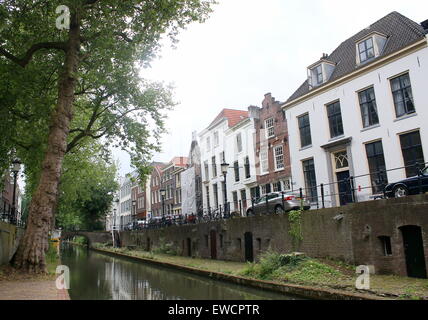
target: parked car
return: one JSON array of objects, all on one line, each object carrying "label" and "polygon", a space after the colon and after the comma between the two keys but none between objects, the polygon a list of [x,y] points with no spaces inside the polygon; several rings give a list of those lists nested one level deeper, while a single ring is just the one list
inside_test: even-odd
[{"label": "parked car", "polygon": [[412,195],[419,194],[419,180],[420,178],[421,188],[423,193],[428,192],[428,167],[426,167],[422,170],[421,170],[418,176],[411,177],[394,183],[388,184],[384,189],[384,194],[386,198],[396,198],[403,197],[408,195]]},{"label": "parked car", "polygon": [[[293,194],[284,194],[284,202],[282,199],[282,192],[274,192],[266,195],[256,200],[254,206],[247,209],[247,215],[259,214],[268,213],[281,213],[293,210],[296,210],[300,208],[302,204],[301,202],[303,201],[303,209],[306,210],[310,209],[311,206],[309,201],[305,199],[300,199],[299,195]],[[268,204],[266,206],[266,198]]]}]

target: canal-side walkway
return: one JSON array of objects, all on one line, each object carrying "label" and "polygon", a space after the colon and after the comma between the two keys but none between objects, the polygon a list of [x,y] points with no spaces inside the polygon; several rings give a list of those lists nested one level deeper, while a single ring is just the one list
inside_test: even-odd
[{"label": "canal-side walkway", "polygon": [[26,281],[0,281],[0,300],[70,300],[67,290],[59,290],[56,288],[55,281],[49,280],[42,280],[34,281],[28,280]]}]

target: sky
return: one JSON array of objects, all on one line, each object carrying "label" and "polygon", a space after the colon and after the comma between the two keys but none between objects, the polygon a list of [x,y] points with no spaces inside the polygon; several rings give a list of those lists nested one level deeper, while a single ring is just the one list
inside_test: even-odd
[{"label": "sky", "polygon": [[[306,77],[306,67],[319,60],[323,53],[330,53],[342,42],[392,11],[397,11],[418,23],[428,19],[428,1],[418,0],[361,0],[354,2],[342,0],[219,0],[209,19],[203,24],[192,24],[180,34],[177,46],[173,50],[169,42],[165,43],[160,57],[153,62],[150,69],[144,69],[141,74],[143,78],[174,84],[175,99],[179,104],[170,112],[166,125],[168,132],[162,138],[162,152],[154,156],[154,161],[169,162],[174,156],[188,156],[193,131],[199,132],[206,128],[224,107],[245,110],[251,105],[260,106],[265,94],[269,92],[279,101],[285,101],[299,87]],[[131,171],[130,160],[126,153],[115,149],[114,156],[120,163],[119,173],[123,175]]]}]

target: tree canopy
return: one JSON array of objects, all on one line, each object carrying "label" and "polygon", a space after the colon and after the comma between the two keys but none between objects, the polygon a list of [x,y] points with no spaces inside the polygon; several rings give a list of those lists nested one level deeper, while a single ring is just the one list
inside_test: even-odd
[{"label": "tree canopy", "polygon": [[[203,22],[211,12],[212,0],[4,0],[0,4],[0,115],[2,119],[0,127],[5,133],[0,139],[0,169],[6,167],[12,158],[17,155],[23,160],[33,195],[29,208],[28,227],[18,250],[15,263],[18,267],[37,272],[45,270],[44,253],[47,249],[47,235],[57,204],[61,173],[65,174],[69,154],[84,152],[90,140],[102,139],[95,152],[99,155],[108,154],[108,146],[117,145],[131,154],[132,163],[142,175],[146,174],[152,153],[159,149],[159,138],[164,129],[164,121],[167,111],[174,105],[170,88],[160,83],[152,82],[141,77],[142,71],[159,52],[162,38],[169,37],[173,42],[177,40],[178,32],[194,21]],[[57,17],[56,8],[61,5],[68,6],[70,13],[70,25],[68,30],[58,30],[55,25]]]}]

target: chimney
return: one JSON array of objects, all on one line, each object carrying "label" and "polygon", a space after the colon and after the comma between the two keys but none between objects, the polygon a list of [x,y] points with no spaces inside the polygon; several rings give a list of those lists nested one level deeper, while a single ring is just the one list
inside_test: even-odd
[{"label": "chimney", "polygon": [[249,118],[257,120],[260,118],[260,108],[256,106],[249,106],[248,109],[249,114]]},{"label": "chimney", "polygon": [[421,23],[422,28],[423,27],[426,32],[428,32],[428,19],[426,20],[422,22]]},{"label": "chimney", "polygon": [[327,59],[328,58],[328,54],[327,53],[323,53],[321,59],[319,60]]}]

